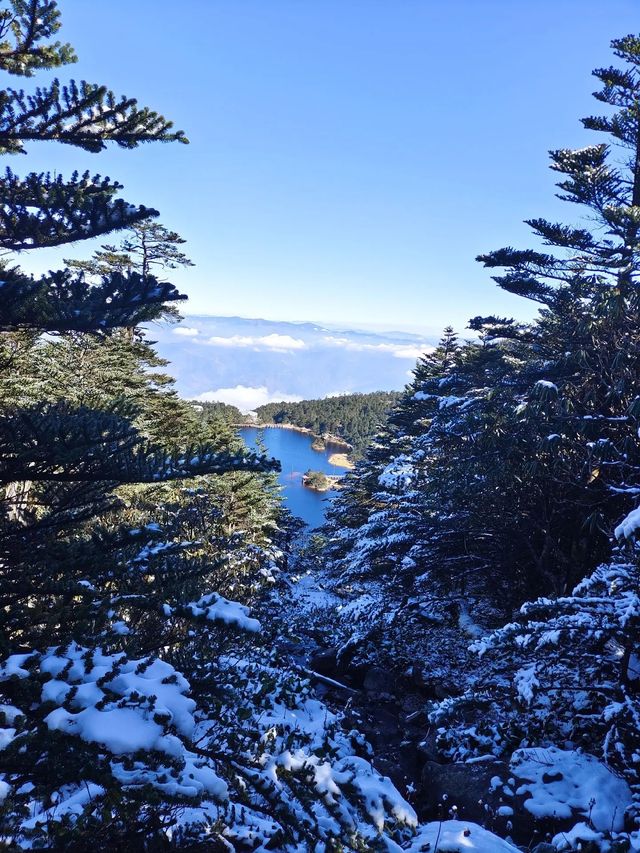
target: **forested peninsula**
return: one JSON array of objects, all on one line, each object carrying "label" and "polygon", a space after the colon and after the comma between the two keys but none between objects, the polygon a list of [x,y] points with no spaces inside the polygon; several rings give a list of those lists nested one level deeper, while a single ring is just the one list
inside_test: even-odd
[{"label": "forested peninsula", "polygon": [[291,403],[280,403],[276,402],[257,407],[256,412],[259,424],[291,425],[307,430],[316,437],[323,438],[327,444],[344,442],[351,447],[349,454],[352,459],[361,458],[368,444],[384,423],[389,412],[400,397],[400,392],[390,391],[380,391],[369,393],[346,394],[319,399],[314,399]]},{"label": "forested peninsula", "polygon": [[384,424],[389,413],[401,397],[401,391],[380,391],[379,392],[347,394],[324,398],[304,400],[297,402],[275,402],[258,407],[252,415],[243,415],[237,407],[220,402],[200,402],[192,404],[206,422],[219,422],[235,426],[280,427],[297,429],[310,435],[314,440],[314,448],[319,450],[332,449],[336,451],[337,464],[347,467],[354,461],[362,457],[368,445]]}]

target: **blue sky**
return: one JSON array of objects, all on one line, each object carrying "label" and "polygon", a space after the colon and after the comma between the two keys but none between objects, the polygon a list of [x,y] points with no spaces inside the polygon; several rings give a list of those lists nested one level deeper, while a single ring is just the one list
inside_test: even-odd
[{"label": "blue sky", "polygon": [[[639,29],[638,0],[272,0],[79,0],[61,0],[64,38],[73,42],[81,60],[58,74],[102,82],[164,113],[188,133],[192,145],[151,145],[93,156],[59,146],[32,146],[29,157],[12,163],[13,169],[89,169],[122,181],[126,200],[159,208],[162,222],[184,235],[196,267],[174,277],[190,298],[188,312],[427,329],[438,329],[449,321],[459,328],[479,312],[531,317],[533,306],[500,291],[473,257],[504,245],[531,245],[523,219],[534,216],[574,218],[579,212],[555,200],[546,154],[548,148],[582,146],[590,140],[577,119],[598,109],[590,69],[611,63],[610,39]],[[63,250],[22,255],[26,269],[39,271],[55,265],[61,256],[87,256],[88,243]]]}]

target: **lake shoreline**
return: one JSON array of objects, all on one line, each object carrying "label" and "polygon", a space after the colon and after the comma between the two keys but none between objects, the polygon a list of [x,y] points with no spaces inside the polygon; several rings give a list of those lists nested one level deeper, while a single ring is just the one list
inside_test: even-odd
[{"label": "lake shoreline", "polygon": [[348,454],[344,453],[333,453],[329,456],[328,460],[331,465],[349,470],[355,470],[355,465],[349,458]]},{"label": "lake shoreline", "polygon": [[[233,424],[233,428],[280,429],[290,430],[313,438],[312,449],[321,452],[325,450],[329,447],[334,447],[345,452],[333,454],[330,458],[335,457],[346,460],[349,452],[353,450],[353,446],[341,438],[330,433],[318,434],[307,428],[288,423],[271,423],[248,422],[240,424]],[[350,468],[354,463],[344,464],[342,461],[338,463],[330,462],[338,467]]]}]

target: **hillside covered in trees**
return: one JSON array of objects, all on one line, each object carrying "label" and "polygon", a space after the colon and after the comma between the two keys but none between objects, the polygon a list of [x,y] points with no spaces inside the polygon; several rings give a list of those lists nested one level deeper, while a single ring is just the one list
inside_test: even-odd
[{"label": "hillside covered in trees", "polygon": [[384,423],[389,412],[400,396],[400,392],[381,392],[348,394],[314,400],[307,400],[291,403],[272,403],[261,406],[255,411],[260,423],[290,424],[309,430],[316,435],[322,436],[328,434],[342,439],[353,447],[352,455],[357,458],[363,454],[368,444]]},{"label": "hillside covered in trees", "polygon": [[221,422],[228,425],[236,426],[245,422],[246,418],[237,407],[223,402],[214,401],[212,402],[203,402],[191,403],[194,410],[200,413],[201,418],[206,422],[210,423]]},{"label": "hillside covered in trees", "polygon": [[[169,281],[174,270],[191,266],[182,237],[158,222],[156,209],[123,201],[119,183],[96,175],[3,174],[0,235],[0,840],[7,851],[281,851],[285,853],[496,853],[625,852],[640,849],[640,167],[640,37],[627,36],[612,43],[618,66],[595,71],[605,115],[583,120],[607,142],[550,153],[561,196],[584,213],[577,226],[532,219],[535,249],[498,249],[479,258],[501,288],[540,306],[528,324],[492,315],[470,320],[477,337],[465,343],[448,327],[436,349],[420,358],[404,393],[338,398],[261,410],[261,417],[294,419],[315,432],[347,432],[365,451],[317,535],[298,540],[300,525],[282,506],[272,459],[247,451],[232,427],[233,409],[185,403],[143,330],[154,319],[174,322],[183,294]],[[162,115],[100,85],[46,80],[28,94],[7,86],[0,100],[0,154],[25,153],[33,140],[99,155],[106,147],[187,141]],[[0,1],[0,71],[23,79],[76,61],[72,46],[57,40],[61,15],[53,0]],[[18,255],[113,234],[121,238],[40,277],[25,274]]]}]

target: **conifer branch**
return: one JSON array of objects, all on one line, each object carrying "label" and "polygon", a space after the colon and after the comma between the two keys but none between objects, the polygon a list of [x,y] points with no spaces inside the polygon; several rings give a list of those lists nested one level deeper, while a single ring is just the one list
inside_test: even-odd
[{"label": "conifer branch", "polygon": [[126,227],[158,214],[155,210],[141,206],[136,207],[114,197],[123,185],[98,175],[92,176],[87,172],[80,176],[76,171],[67,182],[60,176],[52,178],[50,174],[31,173],[22,179],[7,168],[4,178],[0,178],[0,247],[14,251],[60,245],[105,234]]},{"label": "conifer branch", "polygon": [[8,0],[9,9],[0,10],[0,70],[16,75],[30,77],[36,69],[58,67],[62,65],[75,62],[77,58],[70,44],[57,41],[50,44],[40,44],[55,35],[60,28],[60,13],[52,0]]},{"label": "conifer branch", "polygon": [[65,270],[54,272],[40,279],[29,278],[14,268],[3,272],[0,277],[0,331],[14,331],[25,329],[54,332],[73,331],[103,333],[122,327],[132,327],[164,315],[166,303],[187,299],[170,282],[158,282],[153,276],[144,277],[134,272],[126,274],[115,272],[103,278],[100,284],[88,285],[83,274]]},{"label": "conifer branch", "polygon": [[22,90],[7,89],[0,92],[0,153],[23,153],[26,141],[58,141],[95,153],[105,150],[107,142],[114,142],[123,148],[134,148],[143,141],[173,141],[188,142],[183,131],[172,131],[173,123],[149,108],[138,108],[136,100],[122,96],[118,98],[106,87],[81,81],[78,85],[74,80],[65,86],[55,79],[49,87],[38,87],[33,95],[28,95]]}]

